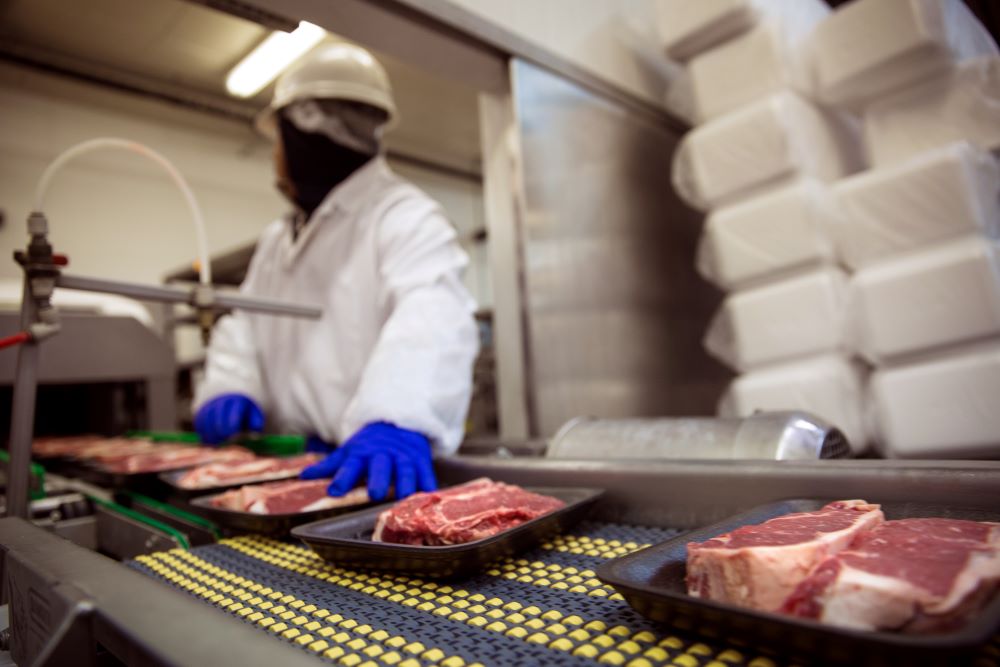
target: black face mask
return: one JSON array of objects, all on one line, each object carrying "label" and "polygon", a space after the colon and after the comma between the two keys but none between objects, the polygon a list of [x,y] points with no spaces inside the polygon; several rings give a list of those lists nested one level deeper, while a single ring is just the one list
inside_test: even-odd
[{"label": "black face mask", "polygon": [[332,189],[374,157],[361,153],[336,143],[322,134],[303,132],[284,117],[279,117],[279,128],[288,174],[295,192],[293,201],[307,216],[311,216]]}]

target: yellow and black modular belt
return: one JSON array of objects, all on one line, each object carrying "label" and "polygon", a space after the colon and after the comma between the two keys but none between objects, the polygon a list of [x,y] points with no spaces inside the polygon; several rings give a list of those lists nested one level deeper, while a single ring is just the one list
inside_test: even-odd
[{"label": "yellow and black modular belt", "polygon": [[[671,537],[676,531],[591,521],[520,556],[499,561],[481,575],[457,581],[435,582],[400,575],[346,569],[326,562],[305,546],[248,535],[187,551],[180,549],[139,557],[129,565],[173,585],[283,641],[335,664],[357,667],[487,666],[512,667],[539,665],[653,667],[663,665],[686,667],[775,667],[775,660],[727,642],[703,640],[678,617],[673,627],[653,623],[634,612],[616,592],[596,579],[594,569],[599,563]],[[1000,637],[986,646],[974,665],[1000,665]]]},{"label": "yellow and black modular belt", "polygon": [[347,667],[498,666],[554,665],[651,667],[656,665],[773,667],[774,661],[751,652],[701,640],[681,628],[669,629],[646,620],[631,609],[617,593],[596,579],[593,569],[600,563],[670,537],[674,531],[606,523],[583,523],[574,530],[516,558],[504,559],[477,577],[438,583],[400,575],[345,569],[324,561],[304,546],[251,535],[189,550],[175,550],[140,557],[129,564],[142,572],[161,579],[305,651]]}]

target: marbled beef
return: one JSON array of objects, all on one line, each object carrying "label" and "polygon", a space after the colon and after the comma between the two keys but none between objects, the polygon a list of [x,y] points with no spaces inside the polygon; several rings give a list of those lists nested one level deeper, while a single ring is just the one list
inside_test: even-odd
[{"label": "marbled beef", "polygon": [[341,497],[331,497],[326,493],[331,479],[320,479],[316,480],[291,480],[244,486],[216,496],[211,502],[213,506],[225,509],[260,514],[289,514],[366,504],[370,501],[367,491],[364,487],[356,488]]},{"label": "marbled beef", "polygon": [[177,486],[187,489],[197,489],[228,485],[244,484],[296,477],[306,467],[315,463],[322,458],[320,454],[304,454],[291,457],[262,457],[247,461],[213,463],[197,467],[188,471],[177,480]]},{"label": "marbled beef", "polygon": [[250,450],[236,446],[229,446],[217,448],[165,443],[155,445],[147,451],[124,455],[102,456],[95,459],[108,471],[128,474],[157,472],[180,469],[215,462],[233,462],[253,460],[255,456]]},{"label": "marbled beef", "polygon": [[440,491],[414,494],[379,514],[372,540],[415,545],[444,545],[464,543],[488,537],[565,506],[561,500],[527,491],[516,486],[482,478]]},{"label": "marbled beef", "polygon": [[701,543],[688,543],[687,585],[689,595],[769,611],[777,611],[784,601],[824,558],[847,547],[858,533],[869,529],[885,520],[880,507],[861,500],[848,500],[830,503],[816,512],[795,513],[777,517],[758,525],[745,526]]},{"label": "marbled beef", "polygon": [[824,560],[784,603],[782,611],[844,627],[873,630],[888,629],[916,632],[950,630],[980,609],[997,590],[1000,580],[1000,524],[938,518],[915,518],[887,522],[856,536],[849,548]]}]

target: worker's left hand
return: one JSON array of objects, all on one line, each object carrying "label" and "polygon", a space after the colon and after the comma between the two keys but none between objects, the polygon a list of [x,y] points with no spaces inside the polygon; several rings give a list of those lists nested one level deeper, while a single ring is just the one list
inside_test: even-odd
[{"label": "worker's left hand", "polygon": [[389,423],[379,422],[366,425],[323,460],[305,469],[301,475],[302,479],[315,479],[334,476],[327,492],[332,496],[341,496],[352,489],[363,476],[367,475],[367,487],[370,498],[376,502],[385,499],[390,487],[394,485],[396,498],[401,499],[417,491],[434,491],[437,486],[432,464],[431,446],[428,438],[417,432],[399,428]]}]

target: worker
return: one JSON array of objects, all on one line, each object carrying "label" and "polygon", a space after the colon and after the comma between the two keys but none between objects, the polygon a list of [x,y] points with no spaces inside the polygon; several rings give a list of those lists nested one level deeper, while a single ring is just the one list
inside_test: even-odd
[{"label": "worker", "polygon": [[326,458],[303,471],[304,479],[332,478],[328,493],[339,497],[365,479],[370,497],[378,502],[393,488],[396,498],[437,488],[431,458],[453,453],[459,444],[470,399],[472,367],[479,345],[473,314],[476,305],[460,279],[468,260],[440,206],[422,191],[394,174],[384,158],[383,131],[398,119],[388,78],[383,68],[366,50],[343,42],[321,48],[278,80],[272,102],[257,120],[257,128],[273,139],[277,187],[292,204],[293,212],[264,229],[241,288],[242,294],[321,306],[322,318],[314,320],[237,311],[219,320],[208,350],[205,377],[196,394],[195,428],[205,443],[219,443],[245,432],[297,432],[309,435],[310,448],[338,445]]}]

